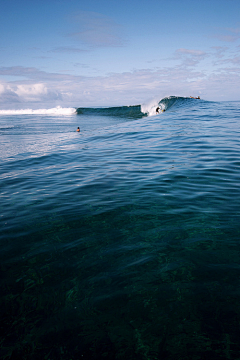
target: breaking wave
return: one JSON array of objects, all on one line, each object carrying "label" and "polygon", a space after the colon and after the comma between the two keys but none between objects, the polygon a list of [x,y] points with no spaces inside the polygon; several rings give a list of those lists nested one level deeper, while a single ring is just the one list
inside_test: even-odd
[{"label": "breaking wave", "polygon": [[129,106],[114,107],[100,108],[77,108],[76,111],[78,115],[96,115],[101,116],[122,117],[132,119],[138,119],[143,117],[156,115],[156,108],[159,106],[160,112],[169,110],[171,108],[177,109],[194,103],[195,99],[187,97],[170,96],[162,99],[160,101],[154,100],[146,104],[141,105]]},{"label": "breaking wave", "polygon": [[170,96],[164,98],[159,101],[153,100],[147,104],[141,106],[141,109],[142,113],[147,113],[148,116],[151,116],[156,115],[156,110],[158,106],[159,108],[159,112],[166,111],[170,109],[171,108],[175,110],[176,110],[180,108],[190,106],[190,105],[195,103],[195,99],[194,98],[186,97]]},{"label": "breaking wave", "polygon": [[55,115],[74,115],[72,114],[85,115],[108,116],[121,118],[134,119],[139,119],[147,116],[151,116],[156,115],[156,108],[159,107],[160,112],[169,110],[171,108],[178,109],[192,104],[195,100],[192,98],[186,97],[170,96],[162,99],[160,101],[154,100],[148,103],[140,105],[113,107],[87,108],[89,107],[69,108],[63,108],[59,106],[49,109],[39,109],[35,110],[31,109],[11,110],[0,110],[0,115]]}]

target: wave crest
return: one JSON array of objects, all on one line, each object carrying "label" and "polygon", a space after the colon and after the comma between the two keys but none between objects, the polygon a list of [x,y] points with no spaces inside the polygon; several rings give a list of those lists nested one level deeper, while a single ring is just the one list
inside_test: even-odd
[{"label": "wave crest", "polygon": [[169,109],[173,106],[181,107],[188,104],[194,100],[193,98],[187,97],[174,96],[170,96],[164,98],[159,101],[157,100],[153,100],[146,104],[142,105],[141,106],[141,111],[144,113],[148,114],[148,116],[152,116],[156,115],[156,108],[159,107],[161,112],[161,109],[165,111]]}]

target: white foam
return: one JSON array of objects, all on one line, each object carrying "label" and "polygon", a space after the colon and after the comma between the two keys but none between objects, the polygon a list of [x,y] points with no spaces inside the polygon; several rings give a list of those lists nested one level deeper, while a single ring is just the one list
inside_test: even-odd
[{"label": "white foam", "polygon": [[31,109],[11,110],[0,110],[0,115],[33,115],[31,114],[38,115],[71,115],[76,113],[76,109],[74,108],[62,108],[61,106],[57,106],[57,107],[49,109],[37,109],[35,110]]},{"label": "white foam", "polygon": [[162,110],[166,108],[165,107],[164,104],[160,104],[159,98],[158,100],[154,99],[152,99],[152,100],[145,104],[141,105],[141,112],[146,113],[149,115],[147,116],[152,116],[156,115],[156,108],[159,107],[161,111]]}]

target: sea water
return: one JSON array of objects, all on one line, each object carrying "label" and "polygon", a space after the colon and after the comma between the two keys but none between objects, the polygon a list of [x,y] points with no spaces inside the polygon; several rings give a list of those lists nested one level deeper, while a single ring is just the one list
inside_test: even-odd
[{"label": "sea water", "polygon": [[[45,111],[1,112],[0,117],[0,230],[0,266],[1,360],[25,359],[126,359],[130,360],[183,359],[240,359],[240,188],[240,102],[212,102],[170,96],[153,105],[98,109],[85,108]],[[156,115],[156,104],[166,111]],[[78,125],[82,131],[76,133]]]}]

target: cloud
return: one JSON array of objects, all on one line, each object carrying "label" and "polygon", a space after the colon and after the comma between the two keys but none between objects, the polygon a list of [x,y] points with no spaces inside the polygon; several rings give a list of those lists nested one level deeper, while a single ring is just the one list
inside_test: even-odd
[{"label": "cloud", "polygon": [[191,67],[195,66],[201,61],[205,59],[208,55],[206,52],[200,50],[190,49],[180,48],[175,51],[173,59],[178,59],[182,60],[182,62],[181,66],[186,67]]},{"label": "cloud", "polygon": [[239,37],[240,36],[230,35],[225,35],[217,34],[219,35],[214,35],[213,37],[221,41],[226,42],[232,42],[236,41]]},{"label": "cloud", "polygon": [[[13,66],[11,67],[0,67],[0,75],[6,75],[24,77],[27,79],[31,79],[35,81],[41,82],[46,81],[44,82],[57,81],[55,82],[62,81],[70,81],[76,79],[76,76],[72,75],[55,73],[49,73],[44,71],[38,70],[38,69],[34,67]],[[77,76],[78,80],[81,80],[82,78],[81,76]]]},{"label": "cloud", "polygon": [[227,28],[225,29],[233,33],[240,34],[240,28]]},{"label": "cloud", "polygon": [[4,104],[9,103],[13,104],[18,103],[23,103],[42,102],[52,100],[50,101],[57,100],[62,100],[62,96],[60,92],[50,89],[45,85],[41,83],[29,84],[5,84],[1,83],[0,86],[0,103]]},{"label": "cloud", "polygon": [[[235,65],[239,64],[240,66],[240,56],[234,56],[236,57],[226,59],[222,61],[221,60],[221,64],[226,63],[231,63]],[[240,68],[237,70],[240,71]]]},{"label": "cloud", "polygon": [[[5,85],[3,93],[6,94],[7,89],[12,97],[8,96],[8,101],[4,103],[2,95],[0,93],[0,103],[13,107],[19,102],[29,107],[33,107],[35,103],[43,102],[47,106],[53,106],[58,105],[75,107],[80,106],[107,106],[119,104],[137,104],[156,94],[163,93],[163,96],[168,95],[177,94],[192,93],[189,88],[189,84],[197,79],[205,76],[203,73],[179,68],[174,68],[144,69],[120,73],[113,73],[106,76],[87,77],[83,77],[71,75],[46,73],[33,68],[11,67],[7,68],[0,68],[0,73],[11,74],[15,74],[28,76],[25,81],[22,80],[11,82]],[[35,82],[42,73],[47,81]]]},{"label": "cloud", "polygon": [[3,104],[16,103],[20,103],[21,101],[18,96],[15,92],[11,87],[11,86],[3,84],[0,83],[0,105],[1,103]]},{"label": "cloud", "polygon": [[240,38],[240,28],[221,28],[223,29],[219,29],[219,33],[214,35],[212,35],[212,37],[217,39],[223,42],[234,42]]},{"label": "cloud", "polygon": [[190,55],[194,57],[201,57],[206,56],[206,53],[200,50],[192,50],[181,48],[179,49],[177,49],[176,52],[178,54]]},{"label": "cloud", "polygon": [[110,47],[123,46],[123,39],[119,34],[120,30],[120,26],[115,23],[112,19],[99,13],[95,12],[82,11],[76,15],[72,18],[76,24],[77,31],[67,35],[70,36],[76,40],[90,47]]},{"label": "cloud", "polygon": [[213,46],[212,49],[215,51],[214,56],[219,59],[224,57],[225,54],[228,49],[228,47]]},{"label": "cloud", "polygon": [[235,65],[240,65],[240,58],[239,53],[240,45],[235,47],[235,52],[232,48],[230,52],[228,47],[216,47],[218,46],[212,47],[213,51],[214,49],[213,56],[218,60],[213,62],[214,67],[216,68],[222,65],[223,64],[227,64],[227,63]]},{"label": "cloud", "polygon": [[61,46],[63,47],[58,47],[51,50],[50,52],[54,52],[71,53],[80,53],[88,51],[85,49],[79,48],[68,46]]},{"label": "cloud", "polygon": [[37,84],[28,85],[22,84],[24,85],[17,85],[15,89],[15,93],[17,94],[19,98],[25,101],[44,101],[49,98],[53,100],[60,99],[62,99],[62,94],[57,91],[53,91],[49,89],[48,88],[45,84],[41,83],[37,83]]},{"label": "cloud", "polygon": [[[33,67],[0,67],[0,75],[10,75],[19,76],[19,81],[0,82],[0,100],[1,108],[37,108],[42,107],[46,108],[61,105],[62,107],[99,106],[130,105],[139,104],[156,95],[160,98],[171,95],[188,96],[195,96],[199,95],[203,98],[213,100],[223,99],[228,100],[238,100],[240,79],[240,57],[236,55],[231,59],[219,59],[219,65],[229,63],[229,67],[215,66],[210,73],[193,65],[213,54],[197,50],[180,48],[176,52],[174,57],[182,60],[181,64],[173,66],[160,67],[152,69],[148,68],[120,73],[113,73],[102,76],[84,76],[45,72]],[[215,46],[216,53],[224,53],[225,48]]]}]

